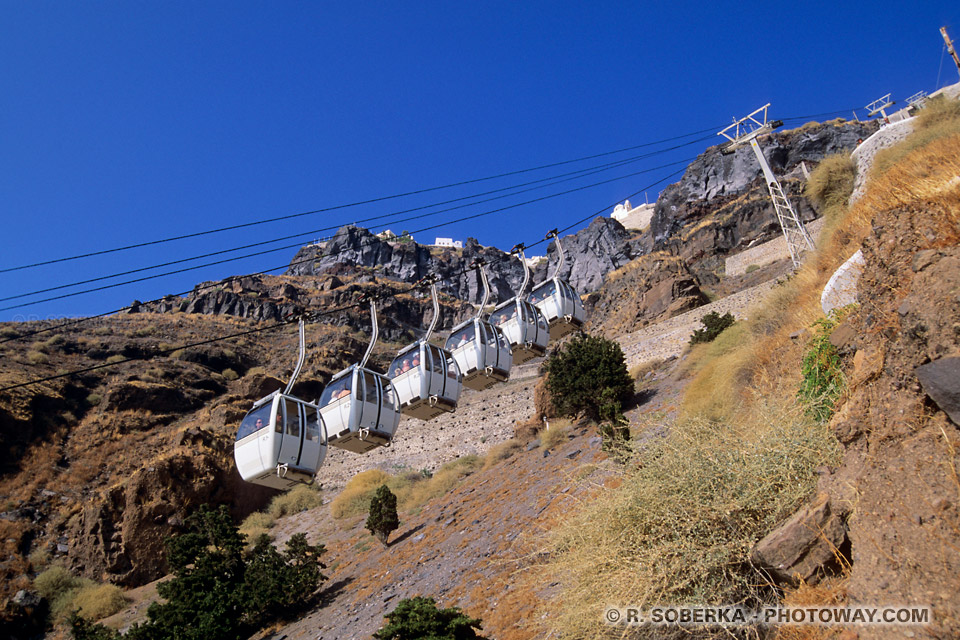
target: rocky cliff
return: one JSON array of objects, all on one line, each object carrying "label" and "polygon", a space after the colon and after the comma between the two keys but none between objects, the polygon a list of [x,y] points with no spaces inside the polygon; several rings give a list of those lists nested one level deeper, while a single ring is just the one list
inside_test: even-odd
[{"label": "rocky cliff", "polygon": [[[702,284],[716,286],[722,276],[725,257],[760,242],[770,240],[782,233],[758,162],[751,148],[744,147],[729,155],[721,154],[722,145],[716,145],[699,156],[688,168],[680,181],[667,187],[658,200],[651,223],[649,240],[655,248],[668,251],[683,258]],[[876,123],[845,122],[838,120],[822,124],[811,123],[797,129],[775,133],[762,139],[760,143],[768,162],[801,219],[807,223],[819,215],[803,195],[805,180],[803,169],[811,170],[827,155],[850,150],[876,130]]]},{"label": "rocky cliff", "polygon": [[[491,301],[504,300],[515,295],[523,280],[523,268],[518,259],[494,247],[484,247],[473,238],[469,238],[462,249],[431,248],[412,242],[386,242],[363,228],[345,226],[325,246],[311,245],[302,248],[294,257],[286,274],[300,276],[325,274],[370,273],[386,278],[411,283],[432,273],[439,276],[438,289],[465,302],[476,304],[482,300],[483,290],[476,272],[468,269],[478,259],[484,259],[491,288]],[[638,240],[618,222],[610,218],[597,217],[585,230],[561,238],[565,256],[564,268],[561,274],[581,293],[588,293],[599,288],[607,272],[628,262],[641,253]],[[559,256],[555,244],[551,242],[547,250],[548,259],[533,271],[531,285],[554,273]]]}]

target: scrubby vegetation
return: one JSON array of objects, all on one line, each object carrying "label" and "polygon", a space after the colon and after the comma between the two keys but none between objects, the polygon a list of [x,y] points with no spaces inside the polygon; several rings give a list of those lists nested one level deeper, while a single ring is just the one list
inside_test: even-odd
[{"label": "scrubby vegetation", "polygon": [[434,599],[418,596],[413,598],[401,600],[394,611],[386,616],[388,623],[372,636],[378,640],[484,640],[476,632],[482,628],[480,620],[468,617],[457,607],[439,609]]},{"label": "scrubby vegetation", "polygon": [[548,373],[547,384],[553,404],[559,415],[572,416],[582,413],[594,420],[601,419],[606,415],[619,414],[622,404],[633,394],[633,382],[627,370],[624,354],[617,342],[580,333],[548,358],[543,369]]},{"label": "scrubby vegetation", "polygon": [[960,134],[960,101],[949,99],[941,95],[927,101],[924,107],[919,110],[915,122],[914,132],[900,144],[877,153],[870,174],[874,180],[888,171],[912,152],[922,148],[934,141],[954,135]]},{"label": "scrubby vegetation", "polygon": [[824,214],[827,209],[839,206],[845,206],[854,188],[856,176],[856,166],[847,153],[841,153],[825,157],[810,175],[805,187],[805,194]]},{"label": "scrubby vegetation", "polygon": [[549,567],[558,580],[571,586],[550,608],[555,627],[566,637],[603,637],[602,608],[624,600],[642,607],[666,603],[701,603],[748,604],[775,599],[775,592],[764,587],[767,581],[743,562],[751,546],[806,498],[817,481],[816,467],[836,455],[837,445],[825,428],[812,427],[799,412],[785,413],[774,407],[763,407],[754,424],[744,425],[717,424],[700,418],[674,425],[667,437],[650,442],[632,460],[632,471],[624,472],[620,486],[604,493],[570,517],[554,533],[549,551],[555,556]]},{"label": "scrubby vegetation", "polygon": [[38,575],[34,582],[34,588],[49,604],[50,617],[55,621],[62,622],[74,611],[80,617],[87,620],[97,620],[117,612],[125,606],[126,601],[119,587],[109,584],[98,584],[91,580],[74,576],[70,571],[58,565],[53,565]]},{"label": "scrubby vegetation", "polygon": [[203,507],[188,519],[188,532],[167,541],[167,554],[174,578],[157,586],[164,603],[152,603],[148,610],[148,622],[136,625],[123,636],[100,625],[92,625],[75,616],[69,620],[76,640],[102,640],[122,637],[137,640],[157,640],[169,638],[227,640],[245,636],[268,621],[303,606],[324,579],[320,557],[326,551],[322,545],[309,545],[304,534],[296,534],[289,540],[283,553],[274,548],[265,536],[261,536],[249,554],[244,554],[244,537],[232,523],[225,507],[215,510]]},{"label": "scrubby vegetation", "polygon": [[735,320],[734,316],[730,313],[725,313],[722,317],[717,311],[713,311],[700,318],[704,328],[699,329],[695,329],[688,343],[692,345],[703,343],[711,342],[723,331],[734,324]]},{"label": "scrubby vegetation", "polygon": [[815,334],[809,343],[807,351],[803,357],[801,372],[802,377],[798,396],[808,415],[818,422],[825,422],[833,415],[834,407],[842,392],[845,384],[841,358],[837,349],[830,341],[831,334],[838,324],[837,314],[830,314],[832,316],[815,321]]}]

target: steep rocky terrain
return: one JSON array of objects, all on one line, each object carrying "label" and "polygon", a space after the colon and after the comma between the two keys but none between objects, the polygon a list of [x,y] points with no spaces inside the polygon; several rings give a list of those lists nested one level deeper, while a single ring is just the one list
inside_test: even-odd
[{"label": "steep rocky terrain", "polygon": [[[522,278],[520,263],[503,252],[469,240],[462,251],[382,241],[365,230],[346,226],[324,247],[304,246],[283,276],[251,275],[198,285],[190,295],[134,306],[132,312],[1,344],[0,385],[106,363],[118,365],[7,392],[0,398],[1,492],[2,599],[30,585],[31,561],[44,553],[84,575],[128,586],[142,585],[165,574],[161,540],[181,528],[185,517],[200,504],[228,504],[237,520],[266,504],[274,493],[240,483],[231,460],[236,424],[253,400],[281,386],[297,356],[292,327],[246,335],[224,343],[179,349],[185,343],[265,327],[301,310],[329,310],[352,305],[362,293],[380,294],[381,343],[373,362],[381,370],[396,348],[417,336],[432,314],[430,301],[408,285],[431,272],[442,277],[442,329],[472,313],[482,294],[470,262],[485,257],[497,299],[513,295]],[[849,451],[841,468],[825,472],[824,488],[833,500],[858,505],[849,525],[855,562],[848,589],[853,602],[929,602],[941,612],[943,638],[960,630],[954,616],[956,503],[956,428],[929,392],[958,356],[956,214],[960,202],[952,195],[934,211],[914,203],[882,214],[865,244],[867,304],[848,321],[854,336],[843,346],[854,365],[851,396],[831,425]],[[524,442],[512,456],[474,475],[448,495],[408,514],[390,549],[370,548],[361,520],[333,521],[326,506],[280,521],[278,541],[299,530],[328,545],[331,579],[319,608],[268,637],[366,637],[400,598],[424,593],[483,617],[492,638],[533,637],[540,631],[530,617],[556,586],[535,580],[543,531],[610,480],[610,467],[593,427],[576,426],[566,441],[545,450]],[[702,313],[711,308],[745,317],[749,306],[790,270],[785,259],[733,278],[723,274],[723,258],[780,232],[750,149],[724,157],[713,147],[661,196],[650,231],[639,235],[604,217],[564,240],[564,275],[586,296],[589,331],[621,340],[631,365],[668,357],[667,364],[648,373],[628,415],[637,431],[672,413],[684,383],[675,360]],[[330,498],[355,472],[372,467],[392,471],[431,469],[454,457],[482,453],[510,438],[534,410],[538,362],[516,370],[510,383],[480,394],[466,393],[462,411],[429,423],[404,420],[396,447],[367,456],[331,455],[319,478]],[[828,153],[850,148],[876,125],[834,122],[776,134],[762,144],[804,219],[818,215],[802,196],[802,161],[810,168]],[[320,318],[307,331],[311,357],[294,392],[309,398],[318,395],[327,378],[365,350],[368,322],[363,308],[340,310]],[[32,323],[3,326],[6,339],[45,327]],[[558,255],[553,245],[534,279],[552,273]]]}]

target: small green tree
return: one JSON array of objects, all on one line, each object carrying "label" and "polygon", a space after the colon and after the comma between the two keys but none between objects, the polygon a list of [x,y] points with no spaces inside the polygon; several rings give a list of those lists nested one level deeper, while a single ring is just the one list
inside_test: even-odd
[{"label": "small green tree", "polygon": [[418,596],[413,598],[401,600],[394,611],[386,616],[388,623],[372,636],[378,640],[485,640],[477,634],[477,630],[481,630],[481,621],[467,616],[457,607],[438,609],[434,599]]},{"label": "small green tree", "polygon": [[622,404],[632,396],[634,384],[627,370],[624,354],[617,342],[581,333],[571,340],[560,350],[552,354],[544,365],[548,376],[546,384],[551,396],[551,402],[560,415],[571,416],[582,412],[592,419],[601,419],[610,412],[610,406],[616,406],[614,413],[619,414]]},{"label": "small green tree", "polygon": [[400,523],[397,511],[397,498],[385,484],[380,486],[371,501],[368,519],[365,526],[382,543],[387,547],[389,534],[397,529]]},{"label": "small green tree", "polygon": [[702,317],[701,321],[704,326],[704,329],[696,329],[693,333],[688,344],[694,345],[700,343],[712,342],[721,332],[735,323],[735,317],[728,312],[721,317],[715,310]]}]

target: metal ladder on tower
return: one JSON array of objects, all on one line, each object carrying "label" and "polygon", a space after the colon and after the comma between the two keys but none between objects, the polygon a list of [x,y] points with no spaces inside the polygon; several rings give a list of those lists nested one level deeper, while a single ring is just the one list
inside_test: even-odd
[{"label": "metal ladder on tower", "polygon": [[742,145],[749,144],[753,150],[761,167],[774,207],[777,218],[784,235],[788,251],[795,269],[800,266],[801,256],[804,251],[814,249],[813,241],[773,173],[758,144],[757,138],[782,125],[781,121],[767,121],[768,104],[741,119],[717,133],[732,142],[723,149],[723,153],[732,153]]}]

